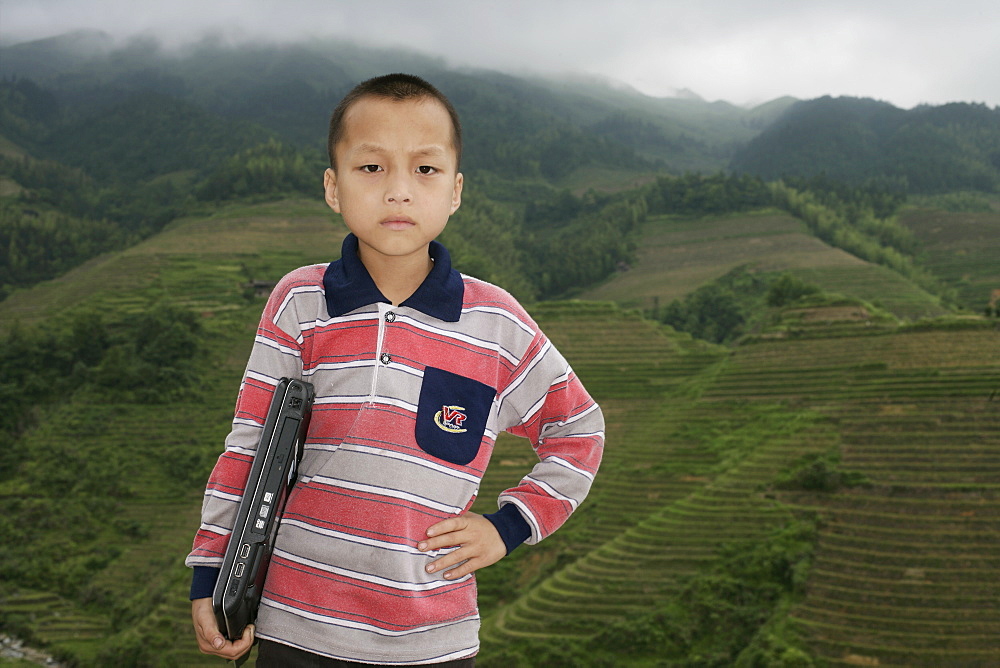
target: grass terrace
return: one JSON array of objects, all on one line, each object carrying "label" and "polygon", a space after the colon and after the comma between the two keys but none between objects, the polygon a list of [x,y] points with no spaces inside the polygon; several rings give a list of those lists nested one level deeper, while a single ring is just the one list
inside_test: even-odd
[{"label": "grass terrace", "polygon": [[[484,667],[503,665],[504,649],[539,639],[556,650],[589,643],[617,620],[636,620],[677,606],[686,585],[718,564],[723,546],[768,536],[794,518],[809,518],[819,529],[811,568],[785,622],[822,666],[1000,666],[1000,333],[988,321],[930,320],[900,327],[892,317],[859,317],[828,307],[786,313],[786,327],[729,349],[694,340],[610,302],[565,301],[528,307],[606,412],[608,448],[590,497],[559,532],[537,546],[524,547],[479,575]],[[92,261],[61,278],[13,295],[0,305],[0,319],[33,322],[90,298],[125,312],[154,303],[180,301],[201,315],[208,366],[186,398],[168,405],[108,401],[108,395],[81,390],[70,403],[42,410],[40,423],[19,441],[31,461],[48,461],[41,453],[56,455],[69,482],[74,464],[95,457],[106,466],[105,487],[73,496],[113,507],[120,518],[104,535],[76,505],[57,519],[79,540],[47,538],[41,552],[60,555],[59,582],[81,582],[81,591],[42,591],[3,581],[0,592],[4,623],[32,640],[91,665],[143,665],[154,652],[160,665],[215,666],[218,661],[198,654],[190,628],[187,571],[182,564],[197,524],[201,489],[223,441],[261,305],[243,294],[249,277],[274,280],[289,267],[336,257],[342,235],[319,206],[292,202],[229,209],[211,217],[186,221],[123,253]],[[634,305],[663,294],[653,284],[685,294],[706,279],[748,262],[799,272],[826,272],[824,290],[859,291],[868,283],[894,286],[882,305],[897,314],[934,313],[933,300],[885,276],[882,270],[818,243],[788,216],[771,213],[700,221],[653,219],[640,262],[593,292]],[[474,510],[492,511],[498,494],[530,470],[536,458],[525,441],[501,436]],[[28,503],[42,493],[14,480],[5,480],[0,495]],[[290,245],[292,221],[313,231],[308,252]],[[662,657],[642,651],[620,658],[629,665],[655,665]]]},{"label": "grass terrace", "polygon": [[1000,658],[1000,560],[1000,400],[996,397],[1000,375],[1000,332],[989,328],[945,331],[902,330],[878,336],[838,337],[746,345],[736,351],[727,370],[706,394],[708,400],[725,401],[736,395],[771,400],[778,398],[822,411],[838,426],[840,467],[863,476],[865,485],[832,493],[781,493],[782,500],[799,510],[818,513],[822,519],[815,562],[805,599],[792,610],[792,619],[814,651],[831,665],[966,666],[995,665]]},{"label": "grass terrace", "polygon": [[907,208],[900,215],[900,222],[911,230],[925,248],[925,265],[935,274],[957,286],[957,297],[960,304],[974,312],[980,313],[989,301],[993,290],[1000,289],[1000,264],[996,261],[1000,254],[1000,212],[966,213],[952,213],[935,209]]},{"label": "grass terrace", "polygon": [[601,285],[586,291],[583,295],[586,299],[611,300],[629,306],[648,309],[658,304],[664,306],[742,265],[769,272],[788,272],[831,293],[837,293],[877,303],[898,317],[909,320],[946,314],[938,299],[889,269],[863,261],[812,236],[803,222],[785,213],[765,212],[693,219],[666,216],[652,217],[646,224],[641,247],[636,251],[636,260],[628,270],[619,272]]}]

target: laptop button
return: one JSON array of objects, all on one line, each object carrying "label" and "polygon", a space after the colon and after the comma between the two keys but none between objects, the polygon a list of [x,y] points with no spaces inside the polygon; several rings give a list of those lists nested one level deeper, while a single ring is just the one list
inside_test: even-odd
[{"label": "laptop button", "polygon": [[240,552],[240,557],[245,559],[249,556],[250,548],[249,543],[242,545]]}]

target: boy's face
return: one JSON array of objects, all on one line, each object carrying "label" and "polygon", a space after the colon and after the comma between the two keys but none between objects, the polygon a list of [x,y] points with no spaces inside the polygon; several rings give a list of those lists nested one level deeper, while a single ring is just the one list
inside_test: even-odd
[{"label": "boy's face", "polygon": [[428,244],[442,232],[450,216],[460,206],[463,177],[457,171],[457,155],[453,145],[451,120],[444,106],[431,98],[399,101],[378,97],[364,97],[355,102],[345,114],[343,136],[335,148],[337,170],[327,169],[325,176],[326,201],[333,210],[341,214],[348,228],[358,237],[362,261],[412,258],[416,253],[426,256]]}]

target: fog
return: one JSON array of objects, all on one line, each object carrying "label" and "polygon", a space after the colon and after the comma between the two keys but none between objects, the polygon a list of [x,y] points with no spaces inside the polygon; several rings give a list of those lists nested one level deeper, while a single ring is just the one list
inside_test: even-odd
[{"label": "fog", "polygon": [[385,0],[376,4],[327,0],[220,0],[138,4],[131,0],[0,0],[0,40],[4,45],[52,36],[83,28],[100,29],[122,40],[138,35],[155,36],[169,46],[179,46],[211,34],[234,40],[289,42],[308,37],[337,37],[372,46],[404,47],[444,58],[451,65],[491,68],[514,73],[586,74],[612,78],[654,96],[669,96],[687,88],[705,99],[750,104],[788,95],[806,99],[830,94],[873,97],[907,108],[919,104],[958,101],[1000,104],[1000,4],[994,0],[867,0],[821,0],[792,3],[780,0],[678,2],[673,0],[577,0],[466,2]]}]

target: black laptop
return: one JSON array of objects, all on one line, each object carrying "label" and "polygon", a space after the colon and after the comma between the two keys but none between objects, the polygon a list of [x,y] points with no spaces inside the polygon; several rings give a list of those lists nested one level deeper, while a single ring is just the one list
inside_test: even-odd
[{"label": "black laptop", "polygon": [[284,378],[277,385],[249,476],[236,521],[213,596],[213,605],[221,633],[231,640],[240,638],[246,626],[255,620],[274,540],[287,495],[295,481],[297,466],[301,459],[310,412],[314,397],[312,384],[299,380]]}]

